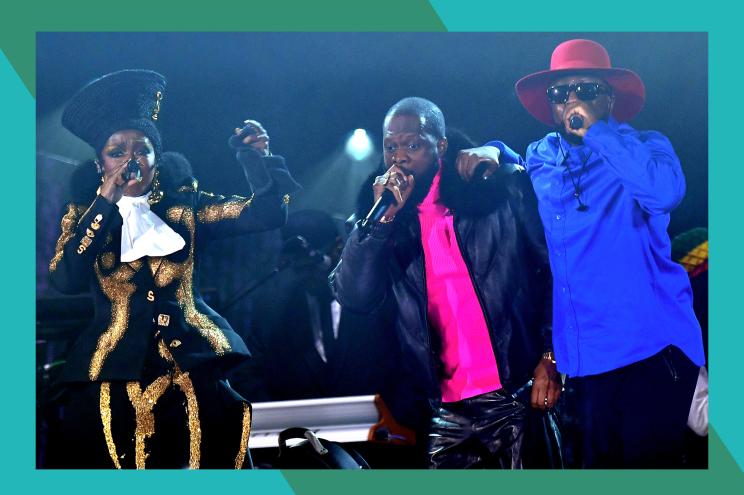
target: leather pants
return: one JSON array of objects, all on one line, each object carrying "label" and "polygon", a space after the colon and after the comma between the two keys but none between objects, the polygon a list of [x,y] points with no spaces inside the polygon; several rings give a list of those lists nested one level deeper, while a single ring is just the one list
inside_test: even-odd
[{"label": "leather pants", "polygon": [[452,403],[443,403],[434,412],[428,437],[427,456],[429,467],[433,469],[448,468],[485,468],[518,469],[522,468],[522,447],[527,406],[501,390],[497,390]]}]

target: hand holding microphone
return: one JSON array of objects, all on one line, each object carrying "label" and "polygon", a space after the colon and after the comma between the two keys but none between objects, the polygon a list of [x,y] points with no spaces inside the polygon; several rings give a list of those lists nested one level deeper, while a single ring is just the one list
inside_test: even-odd
[{"label": "hand holding microphone", "polygon": [[566,133],[575,135],[583,139],[590,127],[599,120],[592,110],[584,105],[577,105],[572,107],[567,108],[564,114],[563,122]]},{"label": "hand holding microphone", "polygon": [[270,156],[269,143],[270,139],[266,130],[261,123],[255,120],[249,119],[243,122],[244,126],[241,128],[236,127],[234,135],[229,139],[229,145],[234,149],[238,150],[251,148],[261,156]]},{"label": "hand holding microphone", "polygon": [[[142,180],[142,175],[139,164],[135,159],[131,159],[126,163],[126,167],[122,174],[122,179],[126,182],[133,179],[139,182],[143,181]],[[131,175],[134,174],[134,177]]]},{"label": "hand holding microphone", "polygon": [[139,163],[134,159],[130,159],[121,163],[114,169],[103,175],[102,183],[97,192],[112,203],[118,202],[121,198],[127,186],[142,182],[143,178]]},{"label": "hand holding microphone", "polygon": [[365,225],[377,221],[384,221],[383,216],[389,222],[404,205],[410,196],[415,185],[415,180],[412,174],[407,176],[395,163],[381,176],[376,177],[373,186],[375,198],[375,203],[363,223]]}]

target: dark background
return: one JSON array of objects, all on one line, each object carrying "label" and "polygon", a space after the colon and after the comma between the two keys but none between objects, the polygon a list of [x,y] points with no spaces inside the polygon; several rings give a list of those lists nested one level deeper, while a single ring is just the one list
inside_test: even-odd
[{"label": "dark background", "polygon": [[[89,79],[123,68],[148,68],[161,72],[169,80],[159,120],[166,150],[182,151],[191,161],[204,188],[231,192],[238,172],[225,142],[233,128],[249,117],[260,120],[270,132],[273,152],[286,156],[289,167],[310,195],[313,185],[338,155],[346,135],[356,127],[370,130],[379,149],[380,128],[385,111],[400,98],[413,95],[429,98],[442,108],[448,125],[459,127],[479,142],[498,137],[520,152],[549,130],[530,116],[519,104],[512,86],[519,77],[548,67],[551,50],[560,42],[575,37],[587,37],[606,45],[614,66],[630,68],[640,74],[647,87],[647,105],[633,123],[636,128],[659,130],[670,138],[681,158],[688,183],[687,198],[673,215],[670,231],[675,233],[693,226],[707,226],[707,35],[703,33],[171,33],[39,33],[37,40],[37,87],[38,149],[76,159],[91,156],[87,147],[59,126],[59,112],[67,99]],[[303,206],[315,206],[325,198],[302,197]],[[337,184],[350,189],[358,184]]]},{"label": "dark background", "polygon": [[[562,41],[582,36],[600,42],[608,49],[614,66],[634,69],[646,83],[647,105],[631,124],[638,129],[656,129],[669,137],[680,157],[687,180],[687,197],[672,214],[669,231],[672,236],[695,227],[708,227],[708,46],[706,33],[90,33],[38,33],[37,42],[37,365],[41,366],[36,388],[42,398],[48,394],[43,384],[50,382],[70,341],[90,317],[92,309],[88,296],[59,298],[47,283],[47,268],[54,251],[69,175],[79,161],[94,157],[91,149],[60,126],[60,115],[65,102],[88,80],[122,68],[148,68],[164,74],[168,81],[158,120],[166,150],[183,152],[191,161],[202,189],[223,193],[245,194],[243,177],[226,142],[235,127],[247,118],[259,119],[270,132],[272,152],[286,156],[289,169],[305,188],[294,196],[290,210],[317,208],[330,212],[340,223],[351,213],[360,184],[380,162],[380,130],[385,112],[398,99],[414,95],[431,99],[443,109],[448,127],[458,127],[480,143],[497,137],[522,154],[528,145],[551,130],[531,117],[521,106],[512,87],[521,76],[548,68],[551,51]],[[200,279],[203,296],[243,335],[252,327],[253,299],[247,296],[228,310],[222,304],[270,271],[282,240],[276,231],[214,242],[202,260]],[[369,130],[376,152],[364,161],[356,162],[344,154],[345,140],[356,127]],[[568,429],[569,442],[575,431]]]},{"label": "dark background", "polygon": [[[136,33],[38,33],[37,40],[37,293],[47,293],[46,270],[58,232],[67,175],[79,160],[93,157],[91,149],[60,126],[59,118],[65,102],[87,81],[106,73],[124,68],[149,68],[164,74],[168,81],[158,123],[166,150],[183,152],[191,161],[202,188],[223,193],[242,193],[243,180],[226,141],[233,129],[248,117],[261,121],[270,132],[272,152],[286,156],[290,170],[305,188],[293,198],[292,209],[321,208],[343,221],[350,213],[360,184],[379,162],[380,130],[385,111],[400,98],[413,95],[429,98],[442,108],[448,125],[461,128],[479,143],[498,137],[522,154],[528,145],[551,130],[531,117],[519,104],[513,88],[515,81],[526,74],[548,68],[551,51],[559,42],[580,36],[598,41],[608,49],[614,66],[633,69],[644,79],[648,103],[632,124],[638,129],[654,129],[668,135],[680,157],[687,180],[687,197],[672,215],[670,235],[708,224],[707,169],[707,33]],[[215,243],[211,255],[205,259],[201,278],[205,288],[212,287],[225,299],[264,272],[279,235],[270,233]],[[355,162],[342,152],[346,137],[356,128],[368,129],[377,152],[365,161]],[[227,318],[245,319],[245,307]]]}]

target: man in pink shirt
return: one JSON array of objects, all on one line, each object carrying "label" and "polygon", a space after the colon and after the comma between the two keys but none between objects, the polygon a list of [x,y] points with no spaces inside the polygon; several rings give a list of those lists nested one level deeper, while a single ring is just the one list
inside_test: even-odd
[{"label": "man in pink shirt", "polygon": [[513,394],[534,379],[529,402],[537,409],[550,409],[556,402],[562,389],[551,350],[550,273],[543,231],[538,215],[534,193],[517,154],[502,144],[498,159],[483,161],[476,150],[449,159],[443,114],[435,104],[422,98],[404,98],[389,110],[384,122],[384,158],[388,171],[374,181],[376,200],[387,188],[396,199],[378,222],[360,223],[352,233],[331,279],[339,303],[357,311],[370,312],[392,297],[397,308],[396,328],[403,359],[400,370],[399,401],[393,408],[400,422],[427,434],[427,464],[433,468],[472,467],[522,468],[522,449],[527,406]]}]

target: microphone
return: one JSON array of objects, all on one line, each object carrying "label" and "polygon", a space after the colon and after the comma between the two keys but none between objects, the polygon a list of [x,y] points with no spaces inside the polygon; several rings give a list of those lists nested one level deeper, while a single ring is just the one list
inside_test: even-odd
[{"label": "microphone", "polygon": [[393,193],[389,189],[385,189],[379,199],[375,203],[368,214],[362,222],[362,226],[367,226],[372,222],[376,222],[380,220],[390,206],[396,204],[396,200]]},{"label": "microphone", "polygon": [[244,144],[242,141],[249,135],[256,134],[257,130],[253,126],[249,125],[245,125],[241,130],[239,134],[233,134],[229,139],[228,143],[230,147],[236,150],[247,149],[249,148],[249,145]]},{"label": "microphone", "polygon": [[569,123],[570,127],[572,130],[576,130],[581,129],[584,125],[584,120],[582,116],[578,114],[573,114],[569,119]]},{"label": "microphone", "polygon": [[126,169],[122,173],[122,179],[129,182],[131,174],[135,174],[135,178],[140,181],[142,177],[141,172],[139,165],[137,161],[133,159],[128,161]]}]

